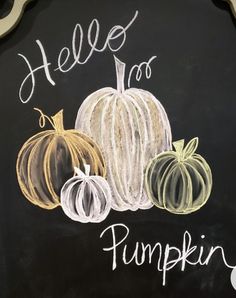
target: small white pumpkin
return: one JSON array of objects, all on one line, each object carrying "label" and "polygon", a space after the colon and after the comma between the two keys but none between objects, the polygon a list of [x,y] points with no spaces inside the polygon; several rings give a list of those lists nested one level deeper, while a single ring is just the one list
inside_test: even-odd
[{"label": "small white pumpkin", "polygon": [[111,206],[111,191],[109,186],[107,182],[103,177],[99,176],[89,176],[90,170],[90,165],[84,165],[85,173],[83,173],[80,169],[75,167],[75,171],[76,175],[68,180],[64,185],[61,190],[61,205],[64,212],[68,217],[75,221],[78,221],[83,223],[94,222],[100,222],[104,220],[110,212]]}]

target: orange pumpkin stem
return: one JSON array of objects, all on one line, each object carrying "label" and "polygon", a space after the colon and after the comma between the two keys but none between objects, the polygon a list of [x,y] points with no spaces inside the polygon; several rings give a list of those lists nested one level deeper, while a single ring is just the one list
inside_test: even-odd
[{"label": "orange pumpkin stem", "polygon": [[56,114],[50,118],[50,117],[44,114],[40,109],[36,108],[33,109],[37,111],[40,113],[39,124],[39,125],[41,128],[45,127],[46,121],[47,119],[52,126],[57,132],[61,132],[64,131],[63,118],[63,110],[61,110]]},{"label": "orange pumpkin stem", "polygon": [[63,110],[60,110],[58,113],[51,117],[52,118],[55,130],[59,132],[64,130],[63,117]]},{"label": "orange pumpkin stem", "polygon": [[46,118],[49,122],[53,127],[54,129],[54,125],[51,119],[47,115],[43,114],[43,113],[40,109],[36,108],[33,109],[37,111],[40,113],[39,124],[39,126],[42,128],[44,128],[46,123]]}]

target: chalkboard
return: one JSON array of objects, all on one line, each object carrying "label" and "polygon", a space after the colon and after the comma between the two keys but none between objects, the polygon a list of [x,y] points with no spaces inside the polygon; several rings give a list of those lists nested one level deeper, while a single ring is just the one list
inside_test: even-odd
[{"label": "chalkboard", "polygon": [[[176,1],[156,0],[85,1],[39,0],[28,4],[21,22],[12,32],[0,40],[0,70],[1,152],[0,175],[1,179],[0,194],[0,297],[44,298],[139,297],[215,297],[235,297],[234,269],[236,265],[236,244],[234,230],[236,223],[236,175],[235,140],[236,122],[235,80],[236,64],[236,24],[227,3],[219,0],[180,0]],[[116,88],[116,80],[114,56],[126,64],[125,88],[128,88],[128,76],[133,66],[143,63],[137,76],[136,67],[130,77],[130,86],[151,92],[160,102],[167,113],[171,128],[173,141],[185,139],[185,144],[195,137],[199,140],[197,151],[209,164],[212,174],[213,184],[210,196],[205,205],[194,213],[178,215],[155,206],[149,209],[128,210],[120,212],[112,209],[106,218],[99,223],[83,223],[71,220],[60,207],[48,210],[30,203],[22,192],[16,175],[16,160],[22,145],[32,136],[51,127],[46,118],[45,128],[39,128],[39,113],[34,107],[51,117],[63,108],[65,129],[73,129],[79,109],[86,97],[95,91],[105,87]],[[81,46],[80,58],[73,57],[73,45],[77,52]],[[96,35],[98,39],[95,50],[90,49]],[[10,1],[3,7],[10,10]],[[109,135],[109,124],[106,129]]]}]

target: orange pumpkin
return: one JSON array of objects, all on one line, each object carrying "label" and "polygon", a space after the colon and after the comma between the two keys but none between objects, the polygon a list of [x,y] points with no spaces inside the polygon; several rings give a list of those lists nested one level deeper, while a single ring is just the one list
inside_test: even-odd
[{"label": "orange pumpkin", "polygon": [[18,155],[16,167],[17,176],[20,188],[27,199],[32,203],[46,209],[52,209],[60,205],[60,192],[62,187],[67,180],[73,176],[75,166],[80,168],[84,172],[84,164],[89,164],[91,169],[91,174],[96,175],[105,176],[106,173],[104,160],[98,147],[94,141],[86,135],[75,129],[65,130],[63,124],[63,109],[51,118],[43,114],[40,110],[36,109],[42,114],[39,121],[40,127],[44,127],[46,118],[51,124],[53,129],[43,131],[35,135],[25,142]]}]

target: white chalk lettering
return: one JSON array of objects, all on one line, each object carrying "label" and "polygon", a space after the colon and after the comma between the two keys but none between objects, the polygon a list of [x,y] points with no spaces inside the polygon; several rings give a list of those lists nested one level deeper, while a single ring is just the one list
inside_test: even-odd
[{"label": "white chalk lettering", "polygon": [[[125,44],[127,36],[127,31],[135,21],[138,15],[138,11],[137,10],[132,18],[126,26],[116,25],[111,28],[108,33],[102,46],[98,46],[99,37],[101,39],[100,34],[100,25],[98,19],[93,19],[88,27],[87,36],[87,43],[90,49],[87,55],[82,58],[82,51],[85,38],[84,39],[85,33],[80,23],[76,24],[73,31],[72,38],[71,48],[66,46],[61,49],[58,55],[56,68],[51,69],[52,64],[47,57],[45,48],[40,40],[35,40],[40,50],[42,60],[38,67],[33,68],[29,60],[25,55],[18,53],[19,57],[23,59],[28,69],[28,72],[20,85],[19,92],[19,98],[22,103],[27,103],[32,97],[34,93],[36,85],[36,80],[35,73],[43,69],[47,81],[53,86],[57,84],[52,78],[52,72],[59,71],[63,73],[66,73],[73,69],[77,65],[82,65],[87,63],[92,56],[94,52],[103,52],[108,49],[113,53],[119,51]],[[26,92],[29,88],[30,92]],[[114,46],[113,41],[116,41]]]},{"label": "white chalk lettering", "polygon": [[[225,256],[225,252],[223,246],[211,246],[210,251],[207,247],[204,250],[204,246],[192,245],[192,239],[191,234],[187,231],[184,232],[183,237],[183,243],[181,248],[176,247],[169,244],[163,245],[159,242],[157,242],[153,245],[140,242],[135,242],[135,248],[129,248],[127,241],[130,233],[129,228],[124,224],[121,223],[108,226],[100,235],[101,238],[110,231],[112,238],[112,245],[102,249],[107,252],[111,251],[113,260],[112,265],[112,271],[118,268],[118,262],[127,265],[134,262],[138,266],[143,265],[146,261],[150,264],[155,263],[158,271],[162,272],[162,285],[166,286],[167,272],[173,269],[177,264],[181,264],[181,271],[185,271],[186,265],[195,266],[206,266],[213,260],[213,256],[218,252],[217,257],[217,262],[221,256],[222,263],[227,267],[231,269],[235,268],[235,265],[230,265]],[[123,236],[117,239],[116,235],[118,233]],[[201,239],[205,239],[205,235],[201,235]],[[119,252],[122,257],[119,258]],[[203,251],[205,255],[203,258]]]}]

